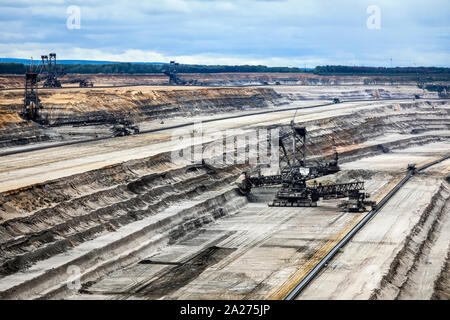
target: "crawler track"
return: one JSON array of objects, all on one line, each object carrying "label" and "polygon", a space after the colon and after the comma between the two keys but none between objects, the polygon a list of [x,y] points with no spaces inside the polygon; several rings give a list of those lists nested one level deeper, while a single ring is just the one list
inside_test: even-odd
[{"label": "crawler track", "polygon": [[[327,255],[305,276],[301,282],[297,284],[295,288],[283,299],[285,300],[292,300],[296,298],[310,283],[320,272],[323,267],[338,253],[340,249],[344,247],[355,234],[369,221],[373,218],[392,197],[415,173],[411,171],[408,171],[403,179],[393,188],[389,192],[377,205],[375,209],[371,210],[356,226],[351,229]],[[415,171],[420,172],[432,166],[450,158],[450,153],[448,155],[420,167]]]}]

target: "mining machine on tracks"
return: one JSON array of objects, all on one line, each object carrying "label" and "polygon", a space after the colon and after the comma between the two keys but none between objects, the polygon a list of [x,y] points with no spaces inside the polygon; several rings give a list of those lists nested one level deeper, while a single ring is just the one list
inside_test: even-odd
[{"label": "mining machine on tracks", "polygon": [[[244,181],[240,184],[241,191],[248,194],[252,188],[268,186],[280,186],[274,200],[267,204],[272,207],[317,207],[317,201],[330,199],[347,198],[349,199],[343,202],[340,207],[349,212],[366,211],[369,206],[374,207],[374,202],[366,200],[370,195],[364,192],[364,181],[359,181],[336,184],[325,184],[319,183],[314,179],[339,172],[340,170],[338,163],[339,155],[335,152],[332,160],[327,162],[318,157],[312,157],[307,161],[307,152],[313,144],[311,141],[307,141],[307,132],[306,128],[295,124],[293,119],[290,125],[290,130],[279,136],[279,161],[280,167],[279,174],[273,175],[261,175],[260,172],[255,176],[246,174]],[[288,145],[292,146],[288,152]],[[307,183],[307,181],[312,181],[312,183]]]}]

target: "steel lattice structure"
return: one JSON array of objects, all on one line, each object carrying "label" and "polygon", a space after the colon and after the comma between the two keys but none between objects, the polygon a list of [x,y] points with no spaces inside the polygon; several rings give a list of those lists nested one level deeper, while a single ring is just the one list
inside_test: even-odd
[{"label": "steel lattice structure", "polygon": [[24,102],[22,112],[22,117],[27,120],[31,120],[35,121],[39,116],[39,111],[42,107],[40,104],[40,100],[38,96],[38,74],[30,71],[26,73],[25,78],[25,87]]},{"label": "steel lattice structure", "polygon": [[[368,194],[364,193],[364,182],[360,181],[340,184],[326,184],[328,185],[317,184],[315,180],[313,186],[307,186],[306,181],[338,172],[340,169],[338,165],[338,154],[335,152],[333,161],[326,163],[315,160],[314,163],[307,163],[307,131],[305,127],[297,126],[292,120],[291,125],[291,132],[287,132],[281,135],[279,139],[280,159],[280,174],[264,176],[260,174],[256,176],[250,176],[246,174],[246,178],[241,189],[245,192],[250,192],[251,188],[257,187],[281,185],[281,187],[277,193],[275,198],[268,206],[294,207],[317,206],[317,201],[321,199],[342,198],[349,198],[349,202],[344,205],[348,211],[358,211],[365,210],[365,205],[371,205],[371,202],[365,200]],[[288,147],[288,143],[292,143],[291,152]]]}]

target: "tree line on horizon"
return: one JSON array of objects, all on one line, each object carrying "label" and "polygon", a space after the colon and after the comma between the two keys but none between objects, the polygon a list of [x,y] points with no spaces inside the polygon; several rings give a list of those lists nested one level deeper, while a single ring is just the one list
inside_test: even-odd
[{"label": "tree line on horizon", "polygon": [[[162,73],[166,67],[166,65],[158,65],[126,63],[113,63],[109,64],[61,64],[67,74],[96,74],[100,73],[109,74],[141,74]],[[291,73],[306,72],[302,69],[293,67],[270,67],[259,65],[241,65],[237,66],[219,65],[185,65],[181,64],[177,66],[177,71],[180,73],[237,73],[241,72],[250,73]],[[24,74],[31,68],[21,63],[0,63],[0,74]]]},{"label": "tree line on horizon", "polygon": [[[261,65],[238,65],[234,66],[222,65],[187,65],[181,64],[177,66],[178,73],[301,73],[308,72],[320,75],[411,75],[418,74],[441,75],[450,75],[450,68],[438,67],[397,67],[393,68],[377,67],[353,66],[342,66],[336,65],[318,66],[311,70],[307,70],[295,67],[269,67]],[[162,73],[167,65],[136,64],[128,63],[114,63],[110,64],[61,64],[67,74],[135,74]],[[31,68],[21,63],[0,63],[0,74],[24,74]]]},{"label": "tree line on horizon", "polygon": [[316,74],[324,75],[327,74],[350,74],[381,75],[394,75],[415,74],[419,74],[423,73],[430,74],[450,74],[450,68],[440,67],[395,67],[391,68],[383,67],[350,66],[332,65],[325,66],[316,66],[313,72]]}]

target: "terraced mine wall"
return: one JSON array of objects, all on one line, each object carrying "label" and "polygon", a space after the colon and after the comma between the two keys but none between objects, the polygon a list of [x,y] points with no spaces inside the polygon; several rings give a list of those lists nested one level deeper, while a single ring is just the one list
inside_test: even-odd
[{"label": "terraced mine wall", "polygon": [[21,118],[17,112],[5,109],[0,106],[0,148],[9,146],[14,145],[22,145],[27,144],[31,142],[36,142],[49,140],[50,138],[39,125],[33,122],[29,121],[25,121]]},{"label": "terraced mine wall", "polygon": [[[198,228],[235,211],[245,204],[245,198],[239,195],[235,186],[229,187],[241,174],[242,169],[235,165],[212,172],[206,168],[190,166],[177,168],[171,163],[168,153],[138,161],[133,161],[84,174],[76,175],[69,180],[62,179],[1,195],[2,209],[18,216],[5,222],[0,228],[1,254],[0,280],[43,260],[71,249],[78,248],[87,241],[108,235],[126,225],[135,230],[114,241],[105,248],[99,248],[78,257],[76,264],[88,269],[100,260],[105,260],[114,253],[117,260],[126,247],[134,249],[144,244],[154,250],[158,245],[170,243],[183,236],[191,230]],[[0,297],[29,296],[29,284],[16,286],[0,293]],[[54,279],[49,281],[48,274],[36,275],[33,283],[46,289],[53,284],[57,284]],[[63,264],[60,269],[54,264],[54,275],[65,274],[67,265]],[[126,261],[133,261],[139,257],[133,253],[130,257],[122,257]],[[187,201],[190,205],[180,206],[180,201]],[[214,190],[223,189],[220,193]]]},{"label": "terraced mine wall", "polygon": [[[199,73],[195,74],[179,74],[180,78],[197,85],[216,86],[260,85],[272,84],[289,85],[321,85],[325,86],[334,85],[385,85],[400,84],[417,86],[417,75],[389,76],[372,76],[330,75],[317,75],[310,73]],[[87,79],[94,82],[95,86],[147,85],[168,85],[168,77],[162,74],[135,74],[131,75],[121,74],[70,74],[61,78],[64,86],[78,86],[78,83],[69,83],[73,80],[80,79]],[[24,75],[0,75],[0,89],[11,88],[20,88],[24,87]]]},{"label": "terraced mine wall", "polygon": [[266,88],[222,88],[187,90],[164,88],[160,90],[145,88],[141,89],[108,89],[57,91],[40,91],[41,104],[45,107],[40,111],[40,118],[37,123],[23,120],[19,115],[23,102],[23,91],[6,91],[0,92],[0,147],[14,146],[35,142],[49,140],[58,136],[47,130],[40,123],[49,126],[102,124],[114,124],[119,119],[128,119],[136,123],[143,121],[179,117],[187,117],[200,114],[213,114],[241,110],[251,110],[282,104],[281,96],[272,89]]},{"label": "terraced mine wall", "polygon": [[181,74],[180,77],[188,81],[191,80],[200,85],[217,85],[221,86],[234,85],[265,85],[269,84],[284,85],[320,86],[341,85],[393,85],[391,84],[417,85],[417,76],[395,76],[391,77],[387,76],[333,75],[318,75],[310,73],[219,73],[215,74]]},{"label": "terraced mine wall", "polygon": [[[281,96],[272,89],[264,88],[215,88],[190,90],[170,89],[153,90],[146,88],[140,89],[102,89],[86,91],[40,91],[41,103],[44,107],[40,114],[41,120],[51,126],[58,125],[96,123],[114,123],[117,118],[128,118],[136,122],[142,121],[178,117],[187,117],[200,114],[212,114],[240,110],[256,109],[276,105],[280,103]],[[22,92],[4,92],[1,98],[4,105],[9,103],[8,107],[17,111],[21,108]]]},{"label": "terraced mine wall", "polygon": [[[440,233],[448,231],[443,229],[450,209],[450,184],[446,181],[450,180],[450,176],[447,176],[442,182],[437,193],[435,193],[429,204],[423,211],[418,222],[416,223],[392,262],[388,271],[383,277],[379,287],[375,290],[370,299],[392,300],[403,299],[436,299],[448,297],[448,291],[442,289],[443,280],[448,269],[448,257],[445,264],[442,267],[431,294],[416,284],[421,280],[422,274],[427,272],[430,257],[430,253]],[[421,292],[425,291],[428,295]]]},{"label": "terraced mine wall", "polygon": [[292,101],[305,100],[332,100],[336,97],[342,101],[392,99],[404,99],[411,100],[415,99],[416,95],[423,99],[438,99],[438,93],[426,91],[414,86],[385,86],[377,85],[375,86],[348,86],[336,87],[325,89],[321,86],[314,86],[304,87],[300,86],[282,87],[275,87],[275,90],[284,96],[288,100]]},{"label": "terraced mine wall", "polygon": [[1,75],[0,78],[0,89],[16,88],[20,88],[24,87],[25,83],[25,79],[24,75]]},{"label": "terraced mine wall", "polygon": [[[64,285],[61,281],[70,263],[81,266],[84,281],[92,281],[106,272],[113,270],[118,263],[122,265],[137,261],[144,256],[141,251],[147,254],[186,235],[191,231],[222,217],[233,213],[246,204],[247,199],[239,193],[235,182],[249,167],[245,165],[232,165],[213,170],[204,166],[176,165],[171,162],[169,153],[131,161],[55,180],[11,191],[0,193],[0,298],[37,297],[63,295]],[[404,148],[408,146],[436,141],[443,138],[430,135],[408,137],[384,148],[361,145],[388,132],[409,133],[418,126],[426,130],[430,119],[439,119],[441,127],[448,128],[449,108],[439,108],[433,103],[405,103],[378,107],[374,110],[326,119],[304,122],[315,146],[322,152],[332,154],[331,146],[336,145],[345,149],[341,154],[341,161],[349,161],[361,157],[389,152],[389,148]],[[88,245],[97,238],[102,247]],[[28,280],[20,281],[22,272],[26,272]],[[45,272],[50,264],[53,272]],[[70,255],[60,256],[69,251]]]},{"label": "terraced mine wall", "polygon": [[[392,149],[403,148],[413,145],[431,143],[443,138],[431,134],[427,136],[426,131],[443,130],[450,130],[450,110],[447,102],[414,102],[412,103],[394,103],[372,109],[363,110],[347,115],[303,122],[308,131],[308,142],[307,146],[310,152],[330,156],[334,153],[334,148],[338,148],[340,156],[340,161],[351,161],[378,153],[385,153]],[[377,144],[369,144],[376,138],[384,135],[388,132],[404,134],[404,138],[389,142]],[[291,153],[291,147],[288,143],[285,148]],[[281,130],[291,130],[286,127]],[[369,142],[365,147],[364,142]],[[437,107],[444,106],[444,108]]]}]

